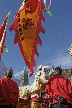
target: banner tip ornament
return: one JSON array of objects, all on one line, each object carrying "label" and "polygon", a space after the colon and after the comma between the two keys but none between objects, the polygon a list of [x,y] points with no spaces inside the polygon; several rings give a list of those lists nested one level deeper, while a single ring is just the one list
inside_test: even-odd
[{"label": "banner tip ornament", "polygon": [[7,15],[8,16],[5,16],[9,18],[11,13],[11,10]]},{"label": "banner tip ornament", "polygon": [[10,17],[10,13],[12,12],[9,12],[5,18],[1,26],[0,27],[0,59],[1,59],[3,51],[4,48],[7,53],[8,51],[8,50],[5,44],[6,34],[6,29],[9,17]]},{"label": "banner tip ornament", "polygon": [[44,0],[44,7],[45,5],[44,11],[47,12],[48,15],[51,16],[52,16],[52,14],[50,10],[50,7],[52,3],[52,0],[50,0],[50,3],[47,8],[46,4],[46,0]]}]

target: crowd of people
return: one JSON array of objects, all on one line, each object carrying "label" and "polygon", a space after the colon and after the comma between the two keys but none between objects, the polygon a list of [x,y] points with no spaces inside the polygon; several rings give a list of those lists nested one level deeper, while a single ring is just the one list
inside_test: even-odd
[{"label": "crowd of people", "polygon": [[[49,100],[50,108],[72,108],[72,88],[70,80],[62,75],[62,71],[61,67],[57,67],[54,69],[54,73],[56,73],[51,77],[46,85],[45,92],[49,95],[48,100]],[[17,108],[17,106],[19,95],[19,90],[18,86],[16,82],[12,80],[13,72],[12,68],[8,69],[7,69],[4,74],[4,78],[0,78],[0,108]]]}]

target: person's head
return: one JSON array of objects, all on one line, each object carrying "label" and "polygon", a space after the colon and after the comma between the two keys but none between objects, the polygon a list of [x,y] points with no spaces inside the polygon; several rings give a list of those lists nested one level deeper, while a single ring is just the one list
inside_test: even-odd
[{"label": "person's head", "polygon": [[60,65],[60,68],[59,66],[54,69],[54,70],[56,74],[62,74],[62,70]]},{"label": "person's head", "polygon": [[13,69],[11,67],[10,69],[6,69],[5,74],[4,72],[4,77],[7,78],[11,79],[13,75]]}]

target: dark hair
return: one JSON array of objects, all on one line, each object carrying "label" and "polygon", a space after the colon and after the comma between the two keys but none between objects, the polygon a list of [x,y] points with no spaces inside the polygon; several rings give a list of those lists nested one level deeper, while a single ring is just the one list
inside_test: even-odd
[{"label": "dark hair", "polygon": [[62,74],[62,70],[60,65],[60,68],[59,66],[54,69],[57,73]]},{"label": "dark hair", "polygon": [[12,78],[13,74],[13,69],[11,68],[7,69],[6,68],[5,75],[7,78]]}]

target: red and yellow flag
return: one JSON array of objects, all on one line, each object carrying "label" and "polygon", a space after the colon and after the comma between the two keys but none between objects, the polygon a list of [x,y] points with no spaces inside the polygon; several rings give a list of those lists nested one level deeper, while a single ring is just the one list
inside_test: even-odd
[{"label": "red and yellow flag", "polygon": [[2,25],[0,27],[0,59],[1,59],[4,47],[5,48],[6,48],[5,44],[6,34],[6,28],[10,14],[10,12],[9,12],[4,20]]},{"label": "red and yellow flag", "polygon": [[39,54],[37,50],[37,44],[43,45],[42,44],[42,42],[39,35],[40,32],[44,33],[45,32],[44,29],[41,24],[41,20],[45,21],[45,20],[42,14],[42,9],[44,9],[45,8],[42,2],[42,0],[24,0],[22,4],[22,5],[19,10],[15,16],[15,20],[13,24],[10,27],[10,31],[15,30],[15,33],[14,44],[18,43],[20,50],[21,53],[24,59],[26,64],[30,70],[30,77],[34,72],[33,67],[36,66],[36,63],[34,59],[34,55],[35,53],[38,57],[39,55]]}]

